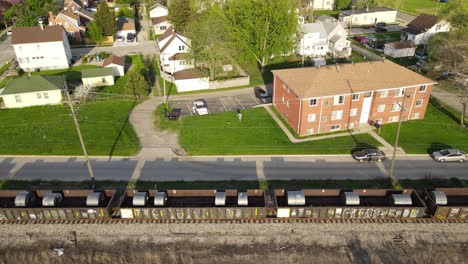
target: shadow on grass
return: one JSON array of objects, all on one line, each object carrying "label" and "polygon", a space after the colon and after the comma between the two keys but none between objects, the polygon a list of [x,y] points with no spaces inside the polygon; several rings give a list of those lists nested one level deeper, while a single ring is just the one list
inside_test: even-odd
[{"label": "shadow on grass", "polygon": [[[120,130],[118,135],[115,140],[113,144],[109,154],[109,158],[111,158],[112,157],[116,147],[117,147],[118,142],[124,131],[126,126],[129,124],[129,120],[131,111],[130,112],[129,110],[127,117]],[[130,108],[130,110],[132,110],[136,104],[137,103],[136,99],[135,101],[133,101],[132,105]]]},{"label": "shadow on grass", "polygon": [[350,154],[354,154],[352,153],[359,151],[366,149],[377,149],[377,147],[373,145],[369,144],[365,142],[359,142],[355,136],[356,135],[351,134],[351,136],[355,142],[356,144],[356,146],[350,150]]},{"label": "shadow on grass", "polygon": [[404,188],[410,188],[422,191],[422,190],[426,189],[445,188],[462,188],[466,187],[466,185],[462,180],[461,182],[458,178],[442,179],[436,179],[426,178],[422,180],[409,180],[407,179],[399,180],[400,185]]},{"label": "shadow on grass", "polygon": [[440,111],[446,115],[451,119],[457,123],[460,123],[460,117],[457,116],[440,103],[440,101],[431,97],[429,102],[434,106]]},{"label": "shadow on grass", "polygon": [[437,142],[433,142],[427,150],[427,154],[432,154],[433,152],[441,150],[446,149],[452,148],[452,146],[443,143]]}]

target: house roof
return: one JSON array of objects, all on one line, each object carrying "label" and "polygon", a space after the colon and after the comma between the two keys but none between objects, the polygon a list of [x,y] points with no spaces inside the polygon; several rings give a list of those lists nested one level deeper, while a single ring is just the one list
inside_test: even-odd
[{"label": "house roof", "polygon": [[63,33],[63,27],[58,25],[54,26],[44,26],[43,31],[39,26],[25,27],[15,27],[12,31],[12,35],[11,44],[16,44],[37,43],[48,42],[63,41],[64,38]]},{"label": "house roof", "polygon": [[421,14],[410,22],[407,26],[409,28],[410,28],[422,31],[423,32],[432,27],[437,23],[437,16],[425,14],[423,13]]},{"label": "house roof", "polygon": [[177,53],[172,56],[167,59],[171,61],[178,60],[182,60],[186,58],[187,57],[187,53]]},{"label": "house roof", "polygon": [[330,38],[330,42],[335,43],[341,39],[342,38],[347,38],[338,34],[335,34],[334,36]]},{"label": "house roof", "polygon": [[91,20],[94,20],[94,13],[91,12],[83,8],[76,8],[75,10],[75,14],[79,14],[77,15],[85,17]]},{"label": "house roof", "polygon": [[422,31],[416,29],[410,28],[407,28],[409,27],[403,29],[400,31],[405,32],[413,35],[417,35],[422,33]]},{"label": "house roof", "polygon": [[158,38],[158,41],[161,41],[167,38],[167,37],[171,37],[170,38],[165,44],[163,47],[160,47],[160,52],[163,52],[170,44],[176,38],[180,39],[180,40],[188,46],[188,44],[182,39],[180,34],[171,26]]},{"label": "house roof", "polygon": [[175,32],[175,30],[173,26],[170,26],[160,37],[159,35],[158,41],[161,41],[170,36]]},{"label": "house roof", "polygon": [[434,81],[390,61],[389,60],[380,61],[345,64],[321,67],[312,67],[291,69],[273,70],[273,75],[277,77],[300,98],[310,98],[326,96],[330,96],[360,92],[404,87],[435,83]]},{"label": "house roof", "polygon": [[196,69],[188,69],[184,70],[178,71],[174,73],[174,79],[177,80],[182,80],[191,79],[208,77],[207,75],[202,73],[200,70]]},{"label": "house roof", "polygon": [[43,91],[56,90],[62,89],[64,85],[65,80],[65,76],[61,75],[62,76],[48,76],[32,75],[32,76],[13,79],[8,81],[2,95],[13,94],[17,94],[35,92]]},{"label": "house roof", "polygon": [[415,43],[412,41],[398,41],[396,42],[387,43],[384,45],[388,45],[391,46],[395,49],[399,49],[414,48],[416,47]]},{"label": "house roof", "polygon": [[82,79],[85,78],[103,77],[106,76],[113,75],[113,73],[112,68],[93,68],[91,69],[84,69],[81,71],[82,75]]},{"label": "house roof", "polygon": [[341,13],[346,15],[349,16],[353,14],[355,15],[365,13],[386,12],[384,11],[395,11],[395,10],[390,8],[384,7],[378,7],[374,8],[368,8],[367,12],[366,9],[355,9],[354,11],[352,10],[345,10],[341,11]]},{"label": "house roof", "polygon": [[321,23],[308,23],[306,24],[302,24],[300,25],[301,29],[302,32],[307,34],[308,33],[319,33],[320,35],[320,37],[325,38],[327,37],[327,33],[323,24]]},{"label": "house roof", "polygon": [[325,30],[327,34],[327,35],[331,33],[336,27],[340,25],[338,22],[322,21],[324,22],[320,22],[322,23]]},{"label": "house roof", "polygon": [[78,0],[65,0],[64,3],[65,6],[68,6],[73,2],[79,6],[81,7],[85,7],[84,6],[82,2]]},{"label": "house roof", "polygon": [[162,7],[162,8],[167,10],[169,9],[165,6],[161,4],[157,3],[149,8],[151,9],[149,10],[152,10],[158,7]]},{"label": "house roof", "polygon": [[112,55],[105,59],[104,58],[103,65],[101,66],[105,67],[111,64],[115,64],[117,65],[124,66],[125,64],[125,59],[124,57],[114,56],[116,55]]},{"label": "house roof", "polygon": [[73,12],[67,9],[62,12],[61,13],[66,16],[72,19],[77,20],[79,17]]},{"label": "house roof", "polygon": [[155,25],[156,25],[165,21],[167,21],[167,16],[160,16],[162,17],[158,17],[152,18],[152,24]]}]

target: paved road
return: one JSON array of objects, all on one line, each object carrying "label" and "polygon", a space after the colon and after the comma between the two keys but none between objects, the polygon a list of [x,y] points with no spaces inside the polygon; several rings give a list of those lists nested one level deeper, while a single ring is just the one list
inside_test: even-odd
[{"label": "paved road", "polygon": [[[170,181],[183,180],[187,181],[198,180],[208,180],[212,181],[221,180],[294,179],[383,179],[387,177],[390,164],[388,160],[382,163],[357,163],[349,155],[337,156],[318,157],[310,156],[278,157],[228,157],[162,158],[142,160],[120,158],[114,159],[93,159],[92,163],[97,180],[123,180]],[[51,180],[74,181],[89,180],[86,167],[83,158],[0,158],[0,179],[27,180]],[[397,160],[395,174],[399,178],[421,179],[428,178],[448,178],[455,177],[468,179],[468,163],[438,163],[425,156],[400,158],[405,160]]]}]

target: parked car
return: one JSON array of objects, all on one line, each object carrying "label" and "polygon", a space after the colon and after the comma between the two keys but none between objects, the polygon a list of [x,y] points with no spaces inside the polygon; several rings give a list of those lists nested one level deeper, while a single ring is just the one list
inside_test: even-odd
[{"label": "parked car", "polygon": [[194,114],[201,115],[205,115],[209,114],[209,113],[206,101],[203,99],[198,99],[193,102],[193,106],[192,109]]},{"label": "parked car", "polygon": [[12,29],[8,29],[6,34],[9,36],[12,35]]},{"label": "parked car", "polygon": [[386,24],[385,22],[379,22],[375,24],[374,27],[377,28],[383,28],[387,25]]},{"label": "parked car", "polygon": [[372,42],[375,42],[379,39],[375,36],[367,36],[368,40]]},{"label": "parked car", "polygon": [[383,27],[376,27],[375,32],[387,32],[387,29]]},{"label": "parked car", "polygon": [[133,42],[135,39],[135,35],[131,33],[128,33],[127,36],[127,42]]},{"label": "parked car", "polygon": [[421,52],[415,52],[415,57],[418,59],[423,60],[427,58],[428,57],[428,53],[424,52],[425,53]]},{"label": "parked car", "polygon": [[362,44],[368,43],[369,41],[369,39],[364,36],[354,36],[353,39],[361,43]]},{"label": "parked car", "polygon": [[382,151],[375,149],[366,149],[359,151],[355,152],[352,154],[353,158],[360,162],[367,161],[377,161],[379,162],[385,159],[385,153]]},{"label": "parked car", "polygon": [[254,89],[254,93],[256,97],[260,103],[272,103],[272,96],[266,91],[260,87],[255,87]]},{"label": "parked car", "polygon": [[117,40],[118,42],[122,42],[126,39],[125,38],[124,36],[119,36],[121,35],[117,36]]},{"label": "parked car", "polygon": [[452,161],[464,162],[468,157],[468,155],[464,152],[460,150],[456,149],[446,149],[442,150],[433,152],[431,156],[432,156],[434,160],[441,162]]}]

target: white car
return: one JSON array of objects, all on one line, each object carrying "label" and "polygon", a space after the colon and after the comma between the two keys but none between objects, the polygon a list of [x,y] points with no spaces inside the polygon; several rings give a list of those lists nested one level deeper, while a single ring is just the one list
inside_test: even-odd
[{"label": "white car", "polygon": [[205,115],[209,114],[206,101],[203,99],[198,99],[193,102],[193,113],[199,115]]}]

